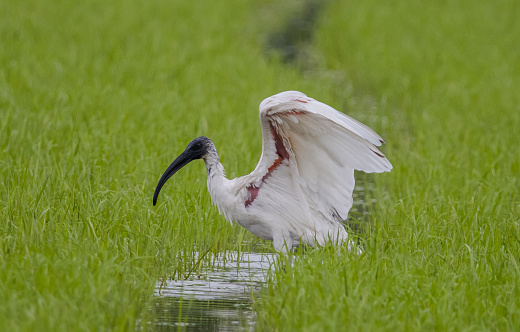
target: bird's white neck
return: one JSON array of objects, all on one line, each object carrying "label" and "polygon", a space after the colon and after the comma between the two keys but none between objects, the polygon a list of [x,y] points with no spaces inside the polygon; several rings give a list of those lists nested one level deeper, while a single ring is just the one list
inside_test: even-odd
[{"label": "bird's white neck", "polygon": [[237,196],[232,194],[232,182],[226,178],[224,168],[220,162],[216,149],[211,149],[204,157],[204,159],[208,172],[207,186],[212,200],[219,210],[219,212],[225,216],[228,221],[232,222],[232,215],[230,214],[231,208]]},{"label": "bird's white neck", "polygon": [[203,158],[205,162],[207,170],[208,170],[208,185],[211,178],[212,179],[217,179],[222,178],[226,179],[225,177],[225,173],[224,168],[220,162],[218,153],[217,153],[216,149],[212,149],[207,152],[207,153]]}]

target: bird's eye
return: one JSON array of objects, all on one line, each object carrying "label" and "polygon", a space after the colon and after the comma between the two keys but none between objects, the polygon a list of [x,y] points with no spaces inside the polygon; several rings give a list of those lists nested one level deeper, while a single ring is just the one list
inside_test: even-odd
[{"label": "bird's eye", "polygon": [[202,143],[198,142],[197,142],[195,146],[195,147],[199,149],[202,148]]}]

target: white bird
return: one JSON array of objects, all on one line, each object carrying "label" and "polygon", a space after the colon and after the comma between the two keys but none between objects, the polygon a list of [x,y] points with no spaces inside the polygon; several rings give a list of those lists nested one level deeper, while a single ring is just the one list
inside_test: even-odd
[{"label": "white bird", "polygon": [[327,105],[296,91],[286,91],[267,98],[261,102],[259,109],[263,140],[261,158],[254,171],[247,175],[230,180],[226,178],[224,170],[213,142],[208,137],[200,137],[191,141],[183,153],[175,159],[159,180],[152,200],[155,207],[159,192],[167,180],[181,168],[195,159],[204,159],[208,172],[207,185],[212,201],[229,222],[235,221],[258,237],[273,242],[275,248],[284,253],[304,243],[314,246],[323,245],[328,241],[348,243],[349,249],[353,244],[342,222],[346,219],[353,202],[352,195],[355,184],[354,169],[369,173],[391,171],[392,165],[378,148],[385,141],[369,127]]}]

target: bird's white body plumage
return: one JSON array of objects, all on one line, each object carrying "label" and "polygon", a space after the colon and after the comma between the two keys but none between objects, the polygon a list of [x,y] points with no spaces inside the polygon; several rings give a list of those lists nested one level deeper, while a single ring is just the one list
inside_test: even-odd
[{"label": "bird's white body plumage", "polygon": [[226,179],[215,148],[208,152],[204,159],[208,168],[208,188],[212,199],[220,211],[229,221],[233,220],[261,238],[273,241],[275,248],[283,252],[291,249],[302,243],[323,245],[326,241],[345,242],[350,240],[342,222],[346,219],[353,202],[352,195],[355,183],[353,170],[360,170],[368,173],[390,171],[393,167],[377,147],[384,141],[372,129],[324,104],[296,91],[287,91],[267,98],[259,105],[263,139],[262,155],[256,169],[250,174],[230,180]]}]

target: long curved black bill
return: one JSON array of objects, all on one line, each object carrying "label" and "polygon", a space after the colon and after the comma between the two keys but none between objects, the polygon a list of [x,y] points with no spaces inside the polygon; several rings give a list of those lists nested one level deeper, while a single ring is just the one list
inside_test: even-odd
[{"label": "long curved black bill", "polygon": [[168,179],[175,174],[175,173],[194,159],[184,152],[176,158],[167,169],[162,176],[159,181],[155,190],[153,198],[153,204],[155,207],[157,200],[158,196],[161,189]]}]

